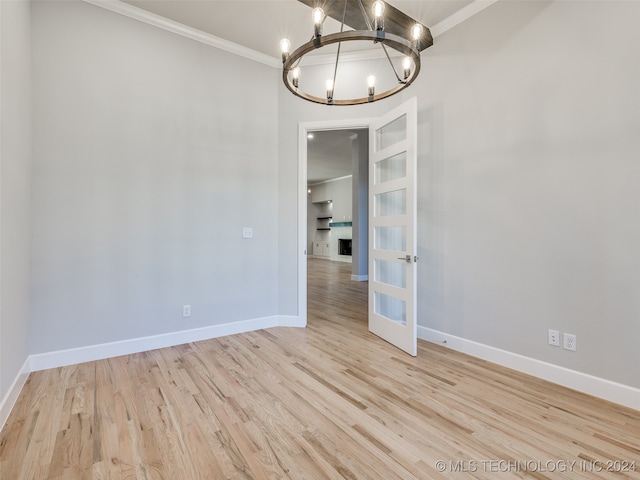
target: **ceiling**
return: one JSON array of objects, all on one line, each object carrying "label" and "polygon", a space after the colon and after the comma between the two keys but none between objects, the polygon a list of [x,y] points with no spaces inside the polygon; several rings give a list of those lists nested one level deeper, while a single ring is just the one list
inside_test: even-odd
[{"label": "ceiling", "polygon": [[[280,60],[279,39],[288,38],[295,47],[308,41],[312,34],[311,8],[296,0],[123,0],[126,3],[160,16],[268,56],[273,58],[276,65]],[[351,136],[356,132],[347,130],[315,132],[315,139],[308,141],[308,180],[310,184],[351,174]],[[473,0],[389,0],[390,4],[428,27],[433,27],[471,4]],[[340,24],[329,18],[325,22],[325,32],[338,32]],[[321,3],[327,0],[317,0]]]},{"label": "ceiling", "polygon": [[307,178],[310,185],[331,179],[343,177],[352,174],[352,138],[354,134],[367,134],[367,130],[325,130],[321,131],[311,132],[314,138],[308,138],[307,143]]},{"label": "ceiling", "polygon": [[[279,41],[283,38],[289,38],[294,46],[309,41],[312,34],[311,9],[296,0],[126,0],[127,3],[156,14],[278,59],[280,55]],[[468,0],[391,0],[387,2],[427,26],[432,27],[472,2]],[[339,24],[328,18],[324,29],[331,32],[339,30]]]}]

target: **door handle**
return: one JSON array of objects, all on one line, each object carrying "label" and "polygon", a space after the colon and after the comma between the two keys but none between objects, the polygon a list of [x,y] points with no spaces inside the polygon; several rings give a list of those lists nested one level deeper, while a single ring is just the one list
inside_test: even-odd
[{"label": "door handle", "polygon": [[411,262],[417,263],[418,259],[418,257],[417,256],[413,256],[413,260],[411,255],[405,255],[405,257],[398,257],[399,260],[403,260],[407,263],[413,263]]}]

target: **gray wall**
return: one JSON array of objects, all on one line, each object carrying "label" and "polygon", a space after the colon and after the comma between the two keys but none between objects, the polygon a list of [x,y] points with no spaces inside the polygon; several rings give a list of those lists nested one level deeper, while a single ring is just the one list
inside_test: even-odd
[{"label": "gray wall", "polygon": [[[277,264],[277,98],[274,94],[279,75],[276,70],[82,2],[36,2],[33,7],[34,100],[33,231],[32,319],[30,327],[30,353],[34,354],[274,315],[278,314],[276,274]],[[254,227],[254,239],[242,240],[242,226]],[[182,304],[192,305],[192,317],[182,319]]]},{"label": "gray wall", "polygon": [[0,247],[0,401],[5,397],[28,356],[29,278],[30,173],[31,163],[31,98],[30,69],[31,65],[30,44],[30,3],[25,1],[2,2],[0,4],[0,86]]},{"label": "gray wall", "polygon": [[[640,171],[640,89],[640,62],[636,62],[640,34],[634,20],[640,17],[640,4],[636,2],[499,2],[436,39],[436,45],[423,54],[423,71],[414,85],[403,94],[367,107],[332,108],[300,102],[280,87],[280,186],[280,231],[281,311],[294,311],[293,298],[282,293],[295,291],[296,257],[294,253],[297,151],[297,122],[376,116],[415,94],[419,102],[418,232],[419,256],[418,312],[420,325],[498,348],[635,387],[640,387],[637,346],[640,335]],[[578,335],[576,353],[546,345],[549,327]]]},{"label": "gray wall", "polygon": [[352,176],[329,180],[324,182],[314,184],[309,187],[311,190],[311,201],[315,203],[328,201],[332,201],[332,222],[348,222],[352,220]]},{"label": "gray wall", "polygon": [[[640,122],[640,63],[635,61],[640,35],[632,18],[640,18],[640,5],[636,2],[560,2],[547,3],[499,2],[440,39],[418,87],[421,101],[420,128],[428,141],[423,143],[420,164],[420,256],[426,260],[421,266],[419,310],[422,324],[451,334],[640,388],[637,341],[640,337],[640,257],[637,249],[640,244],[640,145],[637,133]],[[578,335],[578,351],[574,353],[546,345],[549,327]]]}]

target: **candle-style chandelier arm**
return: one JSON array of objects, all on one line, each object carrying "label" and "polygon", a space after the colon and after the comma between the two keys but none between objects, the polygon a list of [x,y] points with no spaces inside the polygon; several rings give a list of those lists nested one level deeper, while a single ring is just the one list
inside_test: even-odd
[{"label": "candle-style chandelier arm", "polygon": [[412,83],[420,72],[420,59],[419,52],[413,47],[411,42],[395,35],[369,31],[348,31],[322,36],[319,41],[315,39],[302,45],[289,55],[283,66],[283,81],[288,89],[295,95],[311,102],[328,105],[327,98],[310,95],[298,89],[291,80],[289,73],[303,56],[319,48],[318,44],[324,46],[345,41],[364,40],[373,40],[384,38],[386,44],[410,58],[414,64],[414,68],[404,82],[389,90],[375,95],[373,101],[367,97],[345,100],[333,99],[333,105],[354,105],[367,103],[388,97],[396,93]]},{"label": "candle-style chandelier arm", "polygon": [[[334,0],[324,5],[325,10],[317,5],[312,11],[313,29],[312,39],[290,53],[290,42],[285,39],[281,40],[283,68],[283,81],[288,89],[295,95],[311,102],[328,105],[354,105],[368,103],[388,97],[409,86],[416,78],[420,70],[420,51],[430,46],[433,42],[429,29],[381,0]],[[336,99],[334,95],[342,42],[350,41],[370,41],[380,44],[397,81],[396,86],[377,94],[375,88],[376,80],[374,74],[367,77],[368,88],[366,97],[350,99]],[[338,43],[333,75],[326,83],[326,97],[318,97],[305,92],[299,87],[300,61],[306,55],[317,49]],[[341,25],[339,33],[324,35],[323,28],[324,21],[329,17],[339,20]],[[387,47],[405,56],[402,62],[403,77],[398,74]],[[316,0],[298,0],[312,7],[318,4]],[[366,11],[367,5],[373,13],[373,24]],[[357,30],[343,31],[345,24]]]}]

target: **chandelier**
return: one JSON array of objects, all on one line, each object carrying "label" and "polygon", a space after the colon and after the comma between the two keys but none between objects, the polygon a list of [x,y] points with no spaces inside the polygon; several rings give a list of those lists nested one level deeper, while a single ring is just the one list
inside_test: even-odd
[{"label": "chandelier", "polygon": [[[390,5],[381,0],[326,0],[322,6],[318,6],[320,0],[298,0],[312,8],[313,32],[312,39],[291,52],[291,42],[287,39],[282,39],[280,45],[282,53],[283,73],[282,77],[285,85],[294,95],[312,102],[327,105],[355,105],[373,102],[393,95],[408,87],[416,78],[420,70],[420,52],[433,44],[433,38],[428,28]],[[356,98],[334,98],[338,68],[342,43],[366,40],[380,46],[383,53],[380,57],[386,58],[391,68],[392,82],[384,91],[376,92],[376,79],[373,74],[361,80],[363,96]],[[300,63],[306,55],[319,49],[333,44],[337,44],[333,74],[326,82],[326,98],[305,92],[300,86],[301,68]],[[341,24],[339,32],[323,35],[323,24],[328,17],[335,19]],[[354,30],[344,30],[345,24]]]}]

